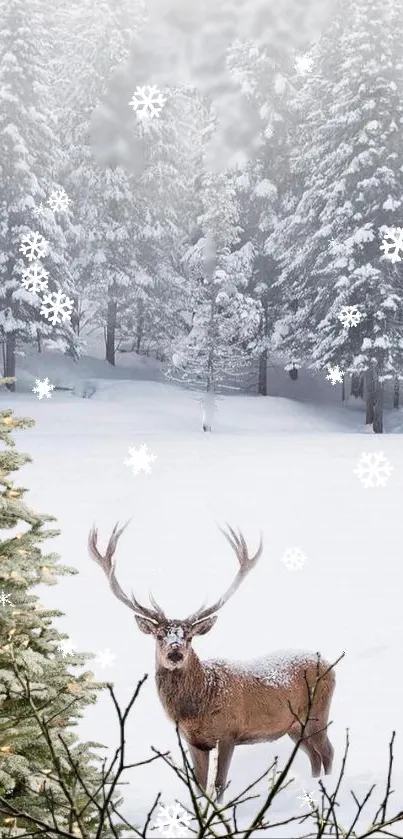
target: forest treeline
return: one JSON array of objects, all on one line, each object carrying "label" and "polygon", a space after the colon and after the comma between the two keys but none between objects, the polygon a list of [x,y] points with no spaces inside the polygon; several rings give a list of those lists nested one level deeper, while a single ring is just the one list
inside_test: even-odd
[{"label": "forest treeline", "polygon": [[[301,365],[325,372],[337,365],[351,378],[353,393],[366,398],[366,421],[382,432],[384,382],[393,382],[396,408],[403,367],[402,271],[399,260],[392,262],[380,249],[385,234],[402,224],[403,164],[401,153],[403,74],[400,32],[400,4],[395,0],[342,0],[329,6],[321,29],[301,59],[301,46],[291,32],[277,38],[276,21],[269,19],[258,38],[250,28],[229,39],[224,17],[212,11],[192,35],[192,52],[189,58],[190,21],[158,22],[135,0],[72,1],[66,9],[60,0],[49,6],[46,0],[0,0],[3,24],[0,31],[0,329],[4,375],[14,377],[16,357],[29,341],[39,350],[53,346],[78,358],[92,329],[104,331],[106,359],[114,365],[116,350],[122,347],[163,359],[168,377],[196,384],[211,392],[229,378],[253,370],[256,392],[266,394],[267,367],[274,354],[296,369]],[[41,313],[41,296],[22,286],[21,238],[34,230],[49,242],[45,265],[50,291],[60,290],[75,302],[71,320],[52,325]],[[167,99],[157,119],[140,120],[128,104],[136,88],[156,84]],[[52,211],[47,198],[56,187],[65,189],[70,199],[68,211]],[[362,317],[357,326],[344,327],[338,316],[344,306],[356,306]]]}]

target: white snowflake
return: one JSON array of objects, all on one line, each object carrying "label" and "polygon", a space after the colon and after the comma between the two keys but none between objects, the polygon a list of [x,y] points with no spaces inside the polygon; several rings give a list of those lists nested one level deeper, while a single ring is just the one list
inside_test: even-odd
[{"label": "white snowflake", "polygon": [[166,101],[166,98],[159,91],[156,85],[150,86],[138,86],[133,95],[132,99],[129,103],[140,119],[147,119],[155,116],[158,117]]},{"label": "white snowflake", "polygon": [[356,468],[353,471],[358,477],[365,488],[369,488],[385,486],[394,468],[387,459],[383,451],[369,453],[362,453]]},{"label": "white snowflake", "polygon": [[53,190],[48,200],[48,204],[54,212],[63,212],[67,211],[71,200],[68,196],[65,190],[62,188]]},{"label": "white snowflake", "polygon": [[43,381],[36,379],[34,388],[32,388],[32,392],[38,394],[38,399],[42,399],[44,397],[51,398],[52,392],[54,390],[54,386],[50,382],[47,376]]},{"label": "white snowflake", "polygon": [[38,260],[46,256],[48,245],[48,243],[40,233],[34,232],[35,233],[30,233],[22,237],[21,244],[19,250],[27,257],[28,261]]},{"label": "white snowflake", "polygon": [[302,795],[298,796],[298,799],[301,800],[301,805],[299,806],[303,807],[307,804],[311,806],[313,809],[317,803],[314,793],[309,793],[304,790]]},{"label": "white snowflake", "polygon": [[283,564],[284,563],[288,570],[298,570],[302,568],[307,558],[303,551],[298,547],[287,548],[282,559]]},{"label": "white snowflake", "polygon": [[144,444],[137,449],[133,447],[128,449],[130,457],[124,461],[124,465],[132,467],[133,474],[136,475],[142,472],[147,473],[151,473],[151,468],[150,464],[156,460],[156,456],[149,452],[147,446]]},{"label": "white snowflake", "polygon": [[110,652],[109,648],[107,648],[103,651],[98,651],[94,660],[95,664],[100,664],[103,669],[113,664],[116,657],[112,654]]},{"label": "white snowflake", "polygon": [[303,75],[312,71],[313,67],[313,58],[308,55],[302,55],[297,58],[294,65],[296,71],[299,75]]},{"label": "white snowflake", "polygon": [[10,595],[5,594],[4,590],[2,590],[0,596],[0,602],[1,606],[9,605],[11,606],[15,605],[10,601]]},{"label": "white snowflake", "polygon": [[49,272],[45,270],[40,262],[36,261],[24,269],[22,273],[22,284],[24,288],[34,293],[38,293],[46,289],[48,285],[47,278]]},{"label": "white snowflake", "polygon": [[[401,256],[399,255],[399,251],[403,251],[403,227],[391,228],[385,235],[382,241],[382,244],[379,250],[384,251],[385,257],[389,259],[393,264],[401,260]],[[388,239],[392,240],[389,242],[386,240]]]},{"label": "white snowflake", "polygon": [[70,319],[74,303],[75,302],[60,291],[48,293],[44,295],[43,302],[41,307],[40,314],[44,315],[54,325],[61,322],[69,321]]},{"label": "white snowflake", "polygon": [[38,217],[44,213],[44,209],[45,209],[42,202],[41,201],[39,205],[34,207],[33,210],[33,214]]},{"label": "white snowflake", "polygon": [[164,837],[178,837],[178,839],[182,839],[184,835],[183,831],[188,829],[191,817],[180,804],[176,803],[167,807],[161,804],[157,819],[154,825],[155,828],[160,830]]},{"label": "white snowflake", "polygon": [[73,655],[76,648],[76,645],[68,639],[64,640],[63,640],[57,645],[57,649],[61,652],[63,657],[67,656],[68,655]]},{"label": "white snowflake", "polygon": [[334,367],[329,366],[329,372],[325,379],[331,381],[331,384],[334,385],[337,383],[343,383],[344,371],[341,370],[338,365]]},{"label": "white snowflake", "polygon": [[343,306],[340,311],[338,317],[344,327],[357,326],[364,315],[358,310],[357,306],[353,305],[351,306]]}]

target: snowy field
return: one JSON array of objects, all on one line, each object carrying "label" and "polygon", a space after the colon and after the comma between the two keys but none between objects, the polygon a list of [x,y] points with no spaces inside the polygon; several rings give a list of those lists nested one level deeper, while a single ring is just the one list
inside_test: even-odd
[{"label": "snowy field", "polygon": [[[90,400],[65,392],[55,392],[50,400],[39,401],[28,389],[35,375],[57,379],[60,372],[40,358],[20,375],[27,392],[1,396],[2,404],[11,404],[17,415],[34,417],[36,426],[18,434],[19,449],[32,455],[34,463],[23,468],[21,483],[31,489],[26,501],[39,512],[55,514],[63,534],[45,548],[58,550],[63,562],[77,568],[80,574],[41,591],[43,602],[66,613],[60,624],[81,651],[110,650],[117,658],[108,670],[93,666],[97,678],[113,680],[120,703],[127,701],[140,676],[150,674],[131,716],[127,742],[129,762],[148,758],[151,745],[177,753],[175,731],[159,704],[153,679],[154,653],[152,638],[140,634],[128,609],[112,597],[103,574],[86,553],[87,534],[93,521],[99,525],[102,548],[115,522],[133,519],[118,547],[118,573],[122,586],[145,602],[149,588],[168,614],[180,618],[222,591],[233,577],[235,558],[216,525],[227,522],[242,529],[252,549],[263,531],[264,553],[260,563],[222,613],[212,631],[193,644],[200,657],[252,658],[285,647],[320,650],[330,661],[347,652],[337,671],[337,685],[331,711],[336,777],[344,748],[345,729],[349,728],[351,744],[342,796],[341,825],[355,812],[349,789],[361,797],[373,782],[384,782],[391,731],[397,729],[393,809],[403,802],[403,673],[402,546],[403,447],[400,433],[376,437],[365,433],[358,412],[325,408],[284,398],[260,398],[235,395],[222,397],[213,434],[200,432],[200,409],[195,394],[138,375],[133,381],[123,369],[106,378],[105,365],[97,361],[87,368],[98,389]],[[158,790],[167,805],[184,794],[174,775],[159,762],[130,773],[125,791],[127,815],[142,822]],[[287,737],[275,743],[236,748],[230,772],[231,791],[239,790],[262,772],[276,753],[282,762],[290,752],[292,742]],[[80,736],[111,746],[117,742],[115,717],[106,694],[87,714]],[[386,487],[365,489],[353,471],[362,452],[383,450],[395,469]],[[296,781],[280,800],[276,815],[298,813],[300,788],[315,791],[318,783],[310,778],[307,758],[302,752],[295,762]],[[134,476],[124,462],[129,448],[145,443],[156,458],[151,475]],[[303,570],[288,571],[281,560],[286,548],[298,545],[308,557]]]}]

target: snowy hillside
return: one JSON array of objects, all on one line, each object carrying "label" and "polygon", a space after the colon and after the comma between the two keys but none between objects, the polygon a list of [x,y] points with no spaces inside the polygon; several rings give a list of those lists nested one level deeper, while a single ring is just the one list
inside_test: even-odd
[{"label": "snowy hillside", "polygon": [[[145,602],[149,588],[168,614],[178,619],[222,592],[232,578],[235,560],[216,525],[227,522],[242,529],[252,549],[263,532],[264,553],[257,568],[221,614],[214,630],[193,644],[201,657],[252,658],[281,648],[298,647],[321,651],[330,661],[347,651],[337,670],[337,686],[332,706],[330,738],[335,746],[335,774],[340,767],[346,728],[350,731],[351,746],[341,800],[345,818],[354,811],[349,790],[359,795],[384,778],[391,729],[397,730],[394,790],[401,790],[403,781],[403,746],[401,724],[403,677],[400,663],[403,638],[402,591],[401,500],[403,493],[403,450],[399,433],[382,437],[382,448],[394,470],[385,487],[365,488],[353,471],[363,451],[378,452],[379,438],[356,432],[354,413],[299,403],[285,398],[222,396],[213,434],[200,432],[200,407],[195,394],[158,381],[129,377],[119,367],[110,379],[100,377],[102,362],[87,360],[85,374],[95,383],[96,391],[89,400],[64,391],[55,391],[50,399],[38,400],[28,389],[29,375],[44,375],[38,356],[36,367],[24,359],[20,382],[27,391],[0,395],[1,408],[11,403],[17,415],[35,417],[36,426],[17,435],[17,447],[33,456],[33,465],[24,466],[21,482],[30,488],[28,503],[38,510],[56,515],[62,534],[54,543],[64,562],[77,568],[80,574],[40,593],[44,603],[66,613],[60,624],[80,650],[96,651],[108,648],[117,659],[108,670],[95,666],[96,677],[111,679],[123,704],[144,672],[150,674],[133,712],[127,744],[131,761],[146,759],[151,745],[177,753],[174,729],[160,707],[153,679],[154,657],[153,641],[139,632],[130,613],[112,597],[103,574],[87,556],[86,540],[91,524],[97,522],[102,546],[116,521],[132,520],[118,547],[118,576],[123,587]],[[131,773],[130,786],[125,788],[126,811],[131,818],[143,819],[159,789],[166,804],[184,793],[171,772],[158,762]],[[291,741],[287,737],[276,743],[236,748],[230,772],[231,789],[239,790],[258,775],[277,753],[282,762],[291,750]],[[87,714],[81,728],[82,736],[114,746],[118,730],[106,695]],[[305,754],[296,758],[296,781],[279,800],[278,812],[289,815],[302,788],[315,791],[318,783],[310,778]],[[143,444],[156,456],[151,473],[134,476],[124,462],[130,448]],[[307,557],[303,569],[290,571],[281,560],[286,549],[299,546]],[[65,358],[53,372],[61,380],[67,376]],[[52,381],[52,362],[48,360],[46,373]]]}]

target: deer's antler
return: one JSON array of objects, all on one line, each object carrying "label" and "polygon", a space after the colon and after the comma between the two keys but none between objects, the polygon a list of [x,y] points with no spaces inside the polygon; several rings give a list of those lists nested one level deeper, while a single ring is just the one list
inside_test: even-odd
[{"label": "deer's antler", "polygon": [[97,543],[98,535],[98,530],[94,526],[89,533],[88,546],[91,557],[98,563],[106,575],[111,589],[114,595],[134,612],[153,621],[155,623],[167,618],[152,596],[150,596],[150,601],[154,608],[150,609],[141,605],[135,598],[132,593],[130,599],[122,589],[115,576],[115,567],[116,561],[114,555],[119,538],[129,523],[129,521],[119,529],[119,523],[115,524],[104,555],[100,553]]},{"label": "deer's antler", "polygon": [[243,535],[240,530],[237,534],[233,528],[227,524],[228,532],[220,528],[221,531],[235,552],[240,567],[232,583],[225,593],[211,606],[206,608],[202,607],[185,620],[195,623],[213,614],[220,609],[229,600],[239,587],[245,577],[252,568],[254,568],[261,555],[263,548],[262,536],[257,551],[253,557],[249,557],[247,546]]}]

